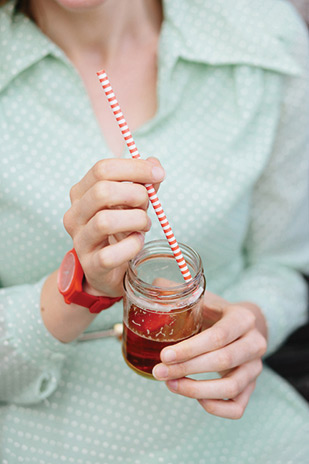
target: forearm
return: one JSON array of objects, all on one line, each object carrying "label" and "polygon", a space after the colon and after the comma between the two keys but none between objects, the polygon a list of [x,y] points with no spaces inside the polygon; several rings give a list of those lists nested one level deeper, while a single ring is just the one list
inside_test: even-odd
[{"label": "forearm", "polygon": [[57,285],[57,275],[58,271],[54,271],[46,280],[42,289],[41,298],[41,316],[45,326],[47,329],[55,338],[64,343],[70,342],[74,340],[86,329],[96,316],[96,314],[91,314],[87,308],[74,304],[66,304],[63,297],[59,292]]}]

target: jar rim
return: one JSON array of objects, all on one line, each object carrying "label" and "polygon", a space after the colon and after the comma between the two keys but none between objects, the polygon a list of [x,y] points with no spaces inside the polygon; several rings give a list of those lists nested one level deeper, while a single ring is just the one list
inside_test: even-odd
[{"label": "jar rim", "polygon": [[[171,286],[157,286],[144,281],[138,275],[136,271],[137,266],[149,259],[156,256],[155,252],[152,256],[147,256],[147,252],[151,249],[157,250],[157,255],[163,251],[171,257],[175,259],[172,251],[167,241],[162,239],[157,240],[153,240],[145,243],[143,249],[133,258],[129,262],[127,273],[130,282],[134,278],[134,287],[142,293],[152,294],[161,300],[169,300],[173,299],[179,295],[185,296],[191,292],[195,288],[199,286],[202,276],[205,280],[204,272],[200,255],[191,247],[182,243],[178,243],[178,244],[187,262],[188,256],[191,263],[191,268],[193,267],[192,262],[194,259],[194,269],[195,273],[191,280]],[[162,291],[166,290],[166,294],[162,295]]]}]

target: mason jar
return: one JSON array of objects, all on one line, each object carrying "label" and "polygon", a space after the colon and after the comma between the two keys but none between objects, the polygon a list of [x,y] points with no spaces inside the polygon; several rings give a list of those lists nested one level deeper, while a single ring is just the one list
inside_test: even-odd
[{"label": "mason jar", "polygon": [[201,259],[198,253],[189,246],[179,243],[181,251],[192,276],[192,280],[185,282],[167,240],[156,240],[148,242],[137,256],[131,260],[124,278],[123,325],[122,351],[126,363],[137,373],[153,379],[152,372],[153,367],[160,362],[160,353],[163,348],[186,339],[200,332],[202,327],[202,297],[206,287],[206,283]]}]

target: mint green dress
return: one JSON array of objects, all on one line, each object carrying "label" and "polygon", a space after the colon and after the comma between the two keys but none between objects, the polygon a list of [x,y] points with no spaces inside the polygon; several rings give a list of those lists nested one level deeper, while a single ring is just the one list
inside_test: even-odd
[{"label": "mint green dress", "polygon": [[[53,338],[43,325],[40,315],[40,293],[44,280],[59,264],[72,243],[62,224],[62,216],[69,206],[69,189],[100,159],[112,156],[99,128],[80,77],[67,58],[31,21],[19,15],[13,20],[13,3],[0,8],[0,398],[0,461],[4,464],[124,464],[199,464],[224,463],[283,464],[308,462],[309,448],[308,407],[304,400],[282,379],[265,366],[242,420],[233,421],[208,415],[195,400],[170,393],[164,383],[142,378],[129,369],[122,358],[120,342],[115,338],[64,344]],[[268,321],[270,339],[268,353],[272,353],[292,331],[306,321],[307,291],[301,273],[309,271],[308,214],[309,59],[307,31],[291,5],[281,0],[166,0],[158,57],[157,114],[133,134],[141,154],[158,156],[168,174],[159,196],[177,239],[194,247],[203,259],[208,289],[232,301],[249,300],[260,305]],[[122,319],[122,308],[120,303],[98,315],[88,331],[109,328]],[[147,239],[164,238],[155,215]],[[93,86],[100,85],[93,75]]]}]

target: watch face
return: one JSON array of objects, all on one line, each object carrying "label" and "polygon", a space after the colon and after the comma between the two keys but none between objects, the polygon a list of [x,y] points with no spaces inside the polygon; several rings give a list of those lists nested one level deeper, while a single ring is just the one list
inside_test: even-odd
[{"label": "watch face", "polygon": [[70,253],[66,254],[63,261],[62,262],[59,275],[59,285],[60,291],[65,292],[68,290],[71,284],[74,275],[75,261],[73,254],[74,253]]}]

